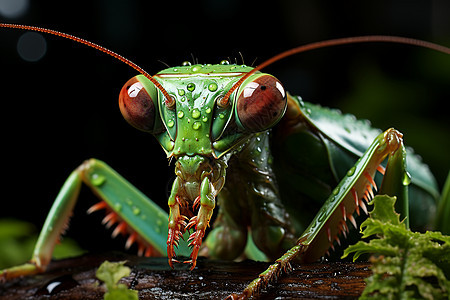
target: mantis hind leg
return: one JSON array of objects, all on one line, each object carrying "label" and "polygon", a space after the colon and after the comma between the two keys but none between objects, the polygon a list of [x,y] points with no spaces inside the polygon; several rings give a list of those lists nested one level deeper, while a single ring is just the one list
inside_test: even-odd
[{"label": "mantis hind leg", "polygon": [[[113,238],[119,234],[129,234],[126,244],[127,249],[134,243],[138,243],[139,254],[149,256],[161,255],[165,251],[168,222],[168,214],[149,199],[105,163],[95,159],[91,159],[86,161],[71,173],[61,189],[47,217],[36,244],[30,262],[25,264],[0,271],[0,279],[6,280],[12,278],[40,273],[44,272],[51,260],[54,247],[65,230],[77,200],[82,183],[86,184],[102,201],[89,208],[88,213],[103,209],[108,212],[102,222],[108,227],[117,224],[112,233]],[[189,249],[181,244],[180,252],[184,255],[189,254]]]},{"label": "mantis hind leg", "polygon": [[[394,129],[390,129],[379,135],[364,154],[341,181],[319,211],[308,227],[297,241],[296,245],[291,248],[256,279],[252,281],[240,295],[232,295],[231,299],[246,299],[257,294],[283,272],[290,268],[290,263],[296,259],[302,262],[313,262],[323,256],[336,243],[340,244],[339,235],[346,236],[350,226],[358,227],[353,214],[367,213],[366,205],[374,196],[374,190],[382,194],[387,194],[391,196],[397,196],[397,203],[403,219],[408,216],[408,188],[409,180],[406,171],[406,154],[402,139],[402,134]],[[373,179],[376,170],[385,175],[380,190]],[[388,163],[386,170],[379,165],[389,155]]]}]

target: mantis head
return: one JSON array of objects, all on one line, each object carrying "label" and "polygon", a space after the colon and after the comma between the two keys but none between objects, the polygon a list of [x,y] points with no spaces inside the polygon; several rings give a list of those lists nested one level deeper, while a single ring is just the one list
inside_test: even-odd
[{"label": "mantis head", "polygon": [[[127,121],[138,129],[152,134],[157,138],[168,157],[176,159],[175,168],[176,179],[173,184],[169,202],[170,211],[169,224],[168,252],[170,258],[181,234],[191,227],[195,229],[191,244],[193,251],[192,261],[194,266],[197,252],[215,206],[215,198],[222,188],[225,182],[227,162],[231,154],[236,151],[255,133],[267,130],[276,124],[284,114],[287,105],[286,94],[282,84],[272,75],[261,73],[253,73],[240,83],[239,81],[254,68],[225,64],[216,65],[192,65],[170,68],[160,72],[153,77],[167,93],[170,99],[152,82],[142,75],[130,79],[121,90],[119,98],[120,110]],[[195,215],[196,206],[200,206],[199,212]],[[234,86],[234,90],[228,97],[227,94]]]}]

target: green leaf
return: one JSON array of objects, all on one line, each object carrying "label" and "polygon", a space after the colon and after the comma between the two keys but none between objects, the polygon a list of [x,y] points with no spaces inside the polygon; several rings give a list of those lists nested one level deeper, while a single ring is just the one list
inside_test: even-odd
[{"label": "green leaf", "polygon": [[373,201],[374,207],[368,219],[361,224],[361,229],[364,238],[372,236],[377,237],[367,242],[361,241],[348,247],[344,252],[344,258],[353,252],[355,261],[362,254],[372,254],[372,267],[373,275],[366,279],[367,286],[360,299],[447,299],[450,295],[450,237],[443,235],[439,232],[429,232],[423,233],[411,232],[399,219],[399,215],[394,211],[395,197],[375,196]]},{"label": "green leaf", "polygon": [[396,197],[382,196],[378,196],[376,200],[375,198],[372,202],[374,206],[373,210],[371,211],[369,215],[372,219],[377,220],[381,222],[388,223],[395,225],[400,225],[399,216],[394,210],[393,208],[396,201]]},{"label": "green leaf", "polygon": [[107,291],[104,296],[105,300],[138,300],[138,291],[133,290],[129,290],[125,284],[117,284],[121,278],[129,276],[131,271],[131,269],[123,265],[127,262],[126,261],[114,262],[105,261],[99,268],[96,273],[97,278],[103,281],[106,285]]},{"label": "green leaf", "polygon": [[108,287],[114,287],[122,277],[130,276],[131,269],[123,265],[127,262],[126,261],[114,262],[105,261],[98,269],[96,273],[97,278],[103,281]]},{"label": "green leaf", "polygon": [[120,283],[118,288],[104,294],[104,300],[137,300],[138,298],[138,291],[132,290],[128,290],[126,286]]}]

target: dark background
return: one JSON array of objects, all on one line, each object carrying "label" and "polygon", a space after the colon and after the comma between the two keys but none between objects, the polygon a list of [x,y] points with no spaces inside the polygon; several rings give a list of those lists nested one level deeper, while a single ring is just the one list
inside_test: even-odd
[{"label": "dark background", "polygon": [[[169,166],[162,150],[154,138],[131,127],[123,119],[117,105],[118,94],[123,84],[137,73],[126,65],[90,48],[54,36],[46,36],[47,54],[37,62],[25,62],[16,52],[17,41],[24,31],[0,29],[2,158],[2,195],[0,217],[13,217],[28,220],[40,227],[59,189],[70,172],[85,159],[95,157],[105,161],[150,197],[165,207],[170,180],[173,176],[173,165]],[[381,1],[349,3],[345,1],[280,1],[197,1],[173,2],[101,0],[91,1],[36,1],[31,1],[27,13],[15,18],[0,17],[0,21],[46,27],[82,37],[111,49],[134,61],[153,75],[167,65],[174,66],[194,57],[201,63],[216,63],[228,58],[241,64],[241,52],[246,64],[259,63],[282,51],[305,43],[340,37],[374,34],[409,36],[450,46],[450,3],[446,1]],[[415,47],[387,44],[366,44],[323,49],[289,58],[268,67],[265,71],[277,76],[291,93],[301,95],[304,100],[340,109],[361,118],[370,119],[375,127],[386,129],[392,126],[403,131],[406,144],[415,148],[436,175],[441,189],[450,167],[450,124],[448,114],[448,100],[450,96],[450,56]],[[99,224],[100,217],[86,217],[83,211],[95,202],[95,198],[84,190],[69,233],[86,248],[98,250],[105,247],[110,235]],[[117,241],[113,248],[122,249]]]}]

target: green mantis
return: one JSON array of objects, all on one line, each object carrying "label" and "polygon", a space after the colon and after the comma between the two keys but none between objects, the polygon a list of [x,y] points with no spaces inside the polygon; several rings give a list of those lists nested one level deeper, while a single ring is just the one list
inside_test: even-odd
[{"label": "green mantis", "polygon": [[[334,111],[304,102],[300,97],[288,95],[279,79],[259,71],[273,62],[293,54],[327,46],[359,42],[390,41],[418,45],[449,53],[448,48],[409,39],[384,37],[367,37],[335,40],[312,44],[285,52],[254,68],[223,61],[219,64],[186,64],[165,69],[152,76],[130,61],[105,48],[76,37],[46,29],[16,25],[1,24],[1,26],[46,32],[74,40],[100,50],[126,63],[142,74],[127,81],[120,92],[119,105],[123,116],[131,125],[155,136],[169,159],[175,159],[175,178],[168,198],[169,216],[105,163],[95,159],[88,160],[73,171],[59,193],[43,227],[30,263],[4,270],[0,275],[4,279],[43,272],[50,262],[53,248],[65,226],[78,197],[81,184],[85,183],[102,200],[89,209],[89,213],[107,210],[103,223],[109,227],[115,225],[112,235],[127,234],[126,248],[137,243],[140,255],[167,255],[170,267],[182,259],[194,269],[199,255],[232,260],[244,253],[250,257],[255,254],[245,250],[250,235],[260,252],[276,262],[239,296],[248,297],[255,294],[298,257],[300,261],[315,261],[340,242],[340,237],[348,234],[349,224],[356,227],[354,215],[367,213],[366,205],[376,192],[397,196],[401,215],[408,216],[410,197],[412,207],[424,206],[433,212],[438,194],[431,172],[412,154],[407,154],[401,133],[392,128],[381,133],[365,123]],[[219,209],[210,234],[206,233],[218,205]],[[382,183],[374,181],[376,171],[384,176]],[[316,211],[317,215],[312,221],[306,215],[308,211]],[[182,245],[180,239],[186,232],[188,245]],[[406,170],[407,159],[410,166],[411,180]],[[411,198],[407,189],[411,181]],[[387,167],[382,166],[388,157]]]}]

